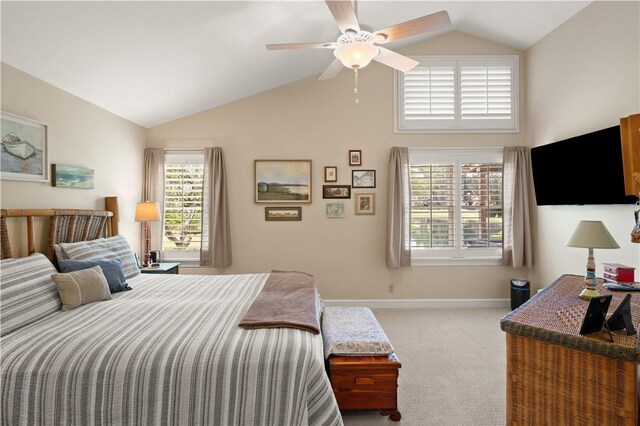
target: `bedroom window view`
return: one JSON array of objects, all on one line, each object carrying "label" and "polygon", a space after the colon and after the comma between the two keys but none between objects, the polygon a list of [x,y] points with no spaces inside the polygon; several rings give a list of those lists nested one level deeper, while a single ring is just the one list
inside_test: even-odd
[{"label": "bedroom window view", "polygon": [[[438,259],[500,258],[502,253],[502,162],[499,155],[486,155],[485,151],[475,154],[480,161],[469,161],[470,155],[458,155],[449,151],[432,153],[433,160],[429,161],[424,158],[415,159],[430,155],[422,150],[422,155],[411,155],[410,176],[411,199],[410,204],[410,235],[413,259]],[[490,161],[489,156],[496,157]]]},{"label": "bedroom window view", "polygon": [[202,154],[167,154],[165,164],[165,192],[164,215],[164,227],[162,247],[163,259],[182,262],[197,261],[201,247],[202,225],[202,196],[204,167]]}]

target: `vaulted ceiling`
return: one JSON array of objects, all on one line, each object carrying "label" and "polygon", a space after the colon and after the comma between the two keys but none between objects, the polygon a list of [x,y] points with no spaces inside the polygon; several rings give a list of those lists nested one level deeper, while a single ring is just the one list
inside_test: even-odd
[{"label": "vaulted ceiling", "polygon": [[[223,104],[301,79],[320,74],[334,58],[331,50],[266,51],[266,43],[322,42],[336,40],[339,30],[324,0],[303,1],[208,1],[186,2],[152,1],[130,2],[48,2],[1,2],[1,60],[8,64],[142,126],[149,127]],[[588,5],[588,1],[377,1],[359,0],[357,8],[359,21],[378,29],[442,10],[448,10],[453,25],[448,29],[387,44],[387,48],[395,49],[450,31],[459,31],[524,50]]]}]

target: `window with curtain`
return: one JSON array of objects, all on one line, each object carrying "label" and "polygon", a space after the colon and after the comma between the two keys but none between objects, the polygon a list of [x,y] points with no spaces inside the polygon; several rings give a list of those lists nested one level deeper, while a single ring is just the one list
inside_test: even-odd
[{"label": "window with curtain", "polygon": [[195,265],[199,264],[202,235],[203,179],[204,175],[204,153],[200,151],[167,151],[165,155],[164,174],[164,205],[162,253],[163,260],[170,261],[176,261]]},{"label": "window with curtain", "polygon": [[412,265],[443,263],[499,264],[502,258],[503,198],[502,194],[503,172],[502,149],[479,149],[449,150],[416,148],[409,150],[409,170],[410,200],[406,200],[410,206],[409,222]]},{"label": "window with curtain", "polygon": [[436,131],[440,132],[491,131],[518,132],[518,56],[420,56],[412,58],[420,62],[418,66],[406,73],[397,73],[396,101],[397,105],[396,130],[400,132],[425,132]]}]

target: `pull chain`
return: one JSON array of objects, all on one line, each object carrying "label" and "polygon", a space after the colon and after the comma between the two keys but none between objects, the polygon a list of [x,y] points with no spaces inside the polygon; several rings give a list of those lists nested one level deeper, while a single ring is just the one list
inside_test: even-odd
[{"label": "pull chain", "polygon": [[356,68],[354,68],[354,78],[355,88],[354,86],[355,103],[357,104],[359,103],[358,94],[358,69]]}]

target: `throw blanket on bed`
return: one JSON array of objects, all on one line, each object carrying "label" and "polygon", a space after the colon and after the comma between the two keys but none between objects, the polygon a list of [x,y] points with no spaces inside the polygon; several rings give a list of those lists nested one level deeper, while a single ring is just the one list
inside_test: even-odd
[{"label": "throw blanket on bed", "polygon": [[8,426],[29,425],[132,425],[233,425],[246,426],[341,425],[342,421],[324,366],[321,337],[298,329],[280,328],[248,330],[238,327],[239,320],[263,287],[269,274],[204,276],[143,274],[128,281],[134,291],[115,293],[112,300],[88,304],[66,312],[59,311],[1,337],[2,355],[0,386],[1,393],[0,424]]},{"label": "throw blanket on bed", "polygon": [[294,272],[272,271],[263,288],[241,321],[239,325],[247,329],[264,328],[277,328],[281,327],[302,329],[316,334],[320,334],[319,314],[317,302],[318,298],[312,275],[300,272]]}]

